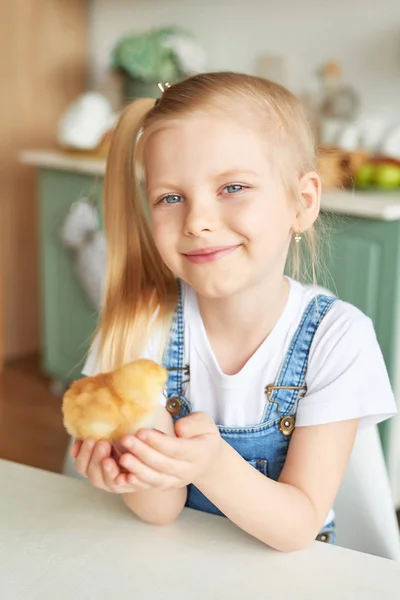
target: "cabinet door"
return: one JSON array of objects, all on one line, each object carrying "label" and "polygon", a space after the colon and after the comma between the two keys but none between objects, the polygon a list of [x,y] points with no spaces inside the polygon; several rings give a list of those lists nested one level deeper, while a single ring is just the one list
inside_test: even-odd
[{"label": "cabinet door", "polygon": [[[393,386],[396,387],[397,359],[397,334],[399,291],[399,272],[400,256],[399,249],[399,222],[375,221],[363,219],[340,217],[340,221],[334,224],[328,249],[326,263],[328,276],[326,285],[342,299],[355,305],[372,319]],[[381,434],[385,445],[387,427],[386,423],[381,426]]]},{"label": "cabinet door", "polygon": [[100,206],[102,193],[102,179],[91,176],[53,170],[41,169],[39,173],[40,229],[42,336],[42,346],[43,368],[51,376],[66,382],[80,377],[83,364],[97,321],[97,315],[87,300],[75,274],[72,257],[60,241],[59,234],[62,224],[72,203],[81,197],[90,195]]}]

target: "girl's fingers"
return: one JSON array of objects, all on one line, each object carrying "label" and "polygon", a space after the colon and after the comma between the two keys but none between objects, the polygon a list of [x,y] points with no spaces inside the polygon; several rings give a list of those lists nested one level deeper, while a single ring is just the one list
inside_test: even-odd
[{"label": "girl's fingers", "polygon": [[118,492],[121,490],[118,488],[126,488],[126,481],[121,478],[119,482],[117,481],[120,475],[121,475],[120,470],[117,464],[113,458],[108,458],[103,460],[101,464],[104,484],[112,491]]},{"label": "girl's fingers", "polygon": [[116,493],[132,493],[141,490],[148,489],[149,485],[139,481],[139,480],[130,474],[121,473],[117,463],[111,458],[103,461],[102,465],[104,481],[109,491]]},{"label": "girl's fingers", "polygon": [[110,456],[111,450],[111,446],[108,442],[100,441],[96,445],[92,453],[91,459],[87,471],[88,477],[92,484],[98,487],[105,489],[107,487],[104,480],[103,474],[102,461]]},{"label": "girl's fingers", "polygon": [[[137,458],[145,465],[164,474],[175,476],[179,475],[183,466],[182,462],[168,456],[160,452],[151,446],[136,437],[131,437],[126,438],[126,446],[131,452]],[[126,465],[121,462],[121,465],[125,466]]]},{"label": "girl's fingers", "polygon": [[129,487],[128,492],[131,492],[147,490],[151,488],[149,484],[144,482],[139,479],[134,475],[129,473],[125,474],[119,474],[115,481],[118,486]]},{"label": "girl's fingers", "polygon": [[69,452],[70,456],[75,459],[79,453],[82,443],[82,441],[76,439],[71,446]]},{"label": "girl's fingers", "polygon": [[116,478],[120,473],[120,470],[115,460],[111,457],[103,460],[101,464],[103,471],[103,477],[106,485],[111,486],[114,482]]},{"label": "girl's fingers", "polygon": [[88,439],[82,442],[79,449],[78,453],[76,456],[76,461],[75,465],[78,472],[82,475],[86,477],[89,475],[87,473],[89,465],[95,445],[95,441]]},{"label": "girl's fingers", "polygon": [[[76,453],[76,467],[79,473],[87,477],[95,487],[116,493],[129,493],[156,488],[167,489],[179,485],[179,480],[167,473],[159,472],[143,463],[136,457],[131,454],[124,454],[120,460],[121,465],[130,472],[122,474],[119,466],[111,456],[111,445],[103,440],[97,443],[90,439],[82,441],[77,440],[71,448],[71,455]],[[164,466],[166,462],[172,460],[167,457],[160,455],[150,460]],[[149,457],[148,452],[155,455],[160,454],[140,441],[141,446],[145,446],[144,450]]]},{"label": "girl's fingers", "polygon": [[163,488],[169,488],[178,485],[178,480],[171,475],[159,472],[142,463],[137,457],[130,454],[124,454],[120,460],[120,464],[128,470],[134,477],[134,479],[131,478],[127,480],[134,483],[131,484],[136,485],[136,478],[142,482],[152,487]]},{"label": "girl's fingers", "polygon": [[136,491],[139,489],[147,489],[148,486],[140,482],[135,487],[132,482],[127,481],[126,476],[121,473],[119,466],[114,459],[110,457],[112,447],[107,441],[101,441],[96,443],[92,440],[81,441],[77,440],[71,448],[71,456],[78,449],[76,457],[76,467],[79,473],[87,477],[94,486],[107,491],[122,494]]}]

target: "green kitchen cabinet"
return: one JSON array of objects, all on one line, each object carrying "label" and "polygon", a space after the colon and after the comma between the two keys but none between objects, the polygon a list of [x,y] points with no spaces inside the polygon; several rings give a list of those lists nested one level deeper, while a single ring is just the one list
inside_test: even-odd
[{"label": "green kitchen cabinet", "polygon": [[396,355],[398,343],[397,336],[400,275],[400,221],[379,221],[348,217],[342,220],[339,227],[333,230],[331,235],[330,250],[327,254],[326,267],[332,281],[332,290],[342,299],[355,305],[372,319],[390,373],[394,376],[396,371]]},{"label": "green kitchen cabinet", "polygon": [[[353,304],[372,319],[393,387],[398,390],[398,375],[400,363],[400,332],[399,325],[400,281],[400,221],[374,220],[356,217],[341,217],[332,230],[325,260],[326,272],[330,274],[326,285],[340,298]],[[387,442],[388,422],[379,425],[384,449],[386,451]]]},{"label": "green kitchen cabinet", "polygon": [[39,225],[41,289],[42,357],[43,370],[54,379],[65,384],[79,377],[92,335],[96,326],[97,316],[86,298],[75,273],[72,254],[60,241],[60,230],[72,204],[80,198],[90,196],[100,207],[102,194],[102,177],[47,168],[39,168]]}]

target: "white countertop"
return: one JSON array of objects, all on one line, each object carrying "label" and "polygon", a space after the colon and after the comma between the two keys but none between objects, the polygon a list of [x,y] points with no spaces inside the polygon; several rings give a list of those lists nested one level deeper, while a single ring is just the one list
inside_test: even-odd
[{"label": "white countertop", "polygon": [[[322,210],[334,213],[388,221],[400,220],[400,193],[388,192],[356,192],[337,190],[330,190],[323,193],[321,203]],[[84,157],[53,150],[32,150],[23,152],[20,156],[21,162],[28,164],[46,168],[100,176],[104,176],[106,163],[105,159]]]},{"label": "white countertop", "polygon": [[308,550],[290,554],[276,552],[241,531],[226,519],[186,509],[176,523],[167,527],[150,526],[137,520],[123,504],[121,498],[95,489],[85,482],[0,460],[0,478],[3,483],[0,498],[0,598],[6,600],[111,600],[130,598],[137,600],[315,600],[392,600],[400,598],[400,565],[395,562],[315,542]]},{"label": "white countertop", "polygon": [[388,192],[371,192],[330,190],[322,194],[321,201],[321,207],[324,211],[333,213],[386,221],[400,220],[400,193]]},{"label": "white countertop", "polygon": [[92,175],[97,175],[104,176],[105,172],[106,162],[104,158],[83,157],[73,153],[69,154],[68,153],[54,150],[29,150],[21,153],[19,157],[20,161],[25,164],[57,170],[74,172]]}]

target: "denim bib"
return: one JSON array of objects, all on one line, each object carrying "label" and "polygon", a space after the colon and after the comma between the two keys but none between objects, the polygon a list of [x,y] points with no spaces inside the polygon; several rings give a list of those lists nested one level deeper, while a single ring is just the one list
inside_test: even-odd
[{"label": "denim bib", "polygon": [[[305,310],[300,323],[291,341],[274,383],[266,382],[265,393],[266,403],[262,419],[259,424],[240,427],[218,426],[221,437],[235,449],[243,458],[264,475],[274,480],[278,480],[284,465],[292,432],[295,426],[296,413],[299,401],[306,393],[305,379],[310,349],[316,330],[324,317],[337,298],[319,295],[312,299]],[[184,316],[181,286],[179,286],[178,304],[173,317],[169,339],[163,359],[164,367],[169,371],[166,408],[175,421],[193,412],[190,403],[184,394],[184,386],[190,379],[190,366],[184,364]],[[201,493],[192,483],[188,488],[186,507],[224,516],[222,512]],[[334,521],[324,526],[317,538],[321,541],[334,543]]]}]

